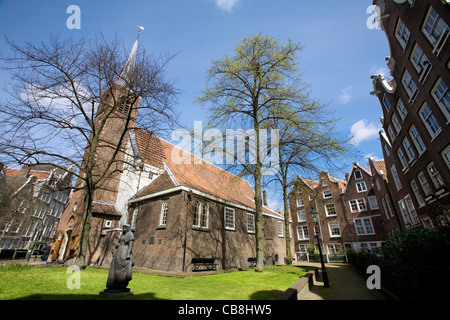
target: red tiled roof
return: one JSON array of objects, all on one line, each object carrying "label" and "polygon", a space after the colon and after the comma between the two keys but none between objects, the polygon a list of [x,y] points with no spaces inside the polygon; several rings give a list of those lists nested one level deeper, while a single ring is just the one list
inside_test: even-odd
[{"label": "red tiled roof", "polygon": [[375,168],[380,174],[384,175],[384,177],[387,181],[388,179],[386,167],[385,161],[383,160],[375,160],[377,161],[373,161]]},{"label": "red tiled roof", "polygon": [[50,176],[51,172],[41,171],[30,170],[28,176],[36,176],[38,180],[44,180],[48,178]]},{"label": "red tiled roof", "polygon": [[17,169],[5,168],[5,176],[10,177],[17,177],[19,175],[20,171],[20,169]]},{"label": "red tiled roof", "polygon": [[[50,176],[51,172],[44,171],[30,170],[27,176],[26,177],[34,176],[39,180],[44,180],[48,178]],[[18,177],[21,170],[19,169],[5,168],[5,176],[10,177]]]},{"label": "red tiled roof", "polygon": [[162,169],[164,168],[163,163],[164,158],[165,160],[165,154],[160,139],[147,131],[140,129],[135,129],[134,131],[136,143],[138,147],[140,155],[143,161],[155,167]]},{"label": "red tiled roof", "polygon": [[136,197],[140,197],[144,196],[161,191],[171,188],[175,187],[177,185],[175,185],[167,172],[164,172],[163,174],[158,177],[149,185],[141,191],[138,193]]},{"label": "red tiled roof", "polygon": [[[137,144],[140,145],[140,149],[141,154],[146,154],[145,158],[150,159],[150,153],[155,152],[152,156],[153,161],[161,161],[162,166],[169,170],[156,179],[148,186],[137,195],[139,197],[174,187],[176,184],[197,190],[224,200],[251,208],[255,209],[254,197],[255,193],[253,189],[247,181],[232,174],[214,165],[204,161],[200,164],[196,164],[194,160],[200,160],[193,155],[189,153],[191,161],[190,163],[178,163],[172,158],[172,154],[178,152],[187,152],[174,145],[155,136],[145,132],[141,130],[136,136]],[[264,212],[272,214],[279,215],[276,211],[263,207]],[[141,149],[144,145],[147,145],[147,149]]]},{"label": "red tiled roof", "polygon": [[93,216],[100,216],[112,218],[120,218],[121,215],[119,213],[115,205],[110,203],[106,203],[97,201],[93,201],[92,206]]}]

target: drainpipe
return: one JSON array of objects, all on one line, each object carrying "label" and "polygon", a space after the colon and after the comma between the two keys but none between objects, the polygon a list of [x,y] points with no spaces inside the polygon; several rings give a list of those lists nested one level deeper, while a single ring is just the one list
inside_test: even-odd
[{"label": "drainpipe", "polygon": [[183,248],[183,257],[182,272],[185,272],[185,261],[186,257],[187,239],[188,224],[189,218],[189,209],[190,203],[192,199],[193,193],[191,189],[187,194],[186,209],[186,215],[185,232]]}]

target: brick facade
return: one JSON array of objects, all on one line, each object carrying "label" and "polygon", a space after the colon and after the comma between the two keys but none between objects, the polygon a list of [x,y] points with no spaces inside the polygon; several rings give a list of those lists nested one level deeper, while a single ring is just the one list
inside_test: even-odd
[{"label": "brick facade", "polygon": [[397,214],[396,218],[386,222],[387,232],[418,227],[430,228],[450,223],[449,209],[450,195],[448,189],[450,178],[450,142],[449,138],[450,108],[450,93],[448,89],[450,82],[450,45],[449,36],[450,12],[448,2],[438,0],[420,1],[409,1],[399,4],[391,0],[378,0],[373,2],[381,8],[381,28],[386,34],[390,49],[390,55],[387,59],[391,75],[372,75],[374,90],[372,94],[379,99],[383,113],[382,123],[384,131],[379,134],[386,168],[384,173],[389,182],[392,201],[392,211]]}]

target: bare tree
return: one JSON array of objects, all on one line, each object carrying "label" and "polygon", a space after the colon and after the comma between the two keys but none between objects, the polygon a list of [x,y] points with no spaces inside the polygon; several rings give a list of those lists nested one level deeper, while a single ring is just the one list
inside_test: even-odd
[{"label": "bare tree", "polygon": [[93,39],[67,40],[51,35],[47,42],[17,44],[7,38],[12,54],[1,59],[3,69],[11,72],[11,85],[6,89],[7,98],[0,102],[0,116],[2,120],[0,131],[0,148],[4,163],[34,164],[51,163],[62,169],[71,166],[78,181],[74,189],[84,191],[84,214],[76,264],[85,266],[85,257],[88,243],[92,212],[92,203],[96,191],[109,188],[108,182],[123,170],[126,149],[124,145],[130,130],[139,127],[154,133],[163,133],[177,123],[178,115],[174,108],[175,99],[178,93],[173,84],[166,79],[166,67],[175,54],[155,57],[138,48],[138,39],[128,56],[118,40],[108,41],[101,35]]}]

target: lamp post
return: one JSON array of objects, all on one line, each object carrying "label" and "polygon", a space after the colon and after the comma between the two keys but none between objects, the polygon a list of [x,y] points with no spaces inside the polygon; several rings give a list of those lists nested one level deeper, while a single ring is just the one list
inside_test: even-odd
[{"label": "lamp post", "polygon": [[322,274],[324,285],[324,287],[329,287],[329,283],[328,276],[326,271],[322,252],[321,245],[321,240],[320,242],[321,234],[320,229],[318,221],[318,213],[314,207],[312,207],[311,210],[311,214],[316,227],[315,234],[317,238],[320,256],[322,270]]}]

